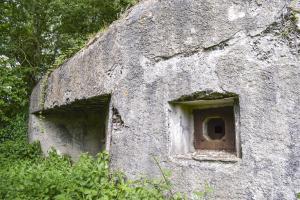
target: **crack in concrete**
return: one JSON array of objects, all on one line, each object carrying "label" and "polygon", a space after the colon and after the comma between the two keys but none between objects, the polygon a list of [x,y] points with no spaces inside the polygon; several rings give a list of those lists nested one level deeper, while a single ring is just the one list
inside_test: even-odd
[{"label": "crack in concrete", "polygon": [[189,51],[185,52],[179,52],[169,56],[156,56],[152,58],[150,58],[150,60],[154,60],[157,63],[162,61],[166,61],[176,57],[189,57],[194,55],[200,52],[208,52],[218,50],[223,50],[224,48],[229,46],[229,41],[230,41],[236,38],[236,35],[240,32],[240,30],[236,32],[229,37],[225,39],[224,39],[217,43],[206,47],[204,46],[199,46]]}]

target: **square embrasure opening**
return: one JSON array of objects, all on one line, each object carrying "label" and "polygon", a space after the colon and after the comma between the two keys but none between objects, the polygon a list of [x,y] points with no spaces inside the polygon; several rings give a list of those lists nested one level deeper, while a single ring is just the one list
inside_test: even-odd
[{"label": "square embrasure opening", "polygon": [[61,154],[70,155],[73,159],[77,159],[81,153],[88,153],[92,155],[95,155],[105,149],[106,137],[108,118],[110,95],[104,95],[76,101],[69,104],[42,111],[43,112],[34,113],[39,119],[39,125],[41,137],[39,137],[44,146],[48,151],[52,146]]},{"label": "square embrasure opening", "polygon": [[171,156],[187,158],[192,158],[196,160],[219,161],[231,162],[238,161],[241,156],[239,126],[239,110],[238,95],[231,93],[202,92],[200,93],[195,93],[191,95],[182,97],[176,100],[170,102],[171,111],[169,117],[169,128],[171,145],[170,146],[170,152]]}]

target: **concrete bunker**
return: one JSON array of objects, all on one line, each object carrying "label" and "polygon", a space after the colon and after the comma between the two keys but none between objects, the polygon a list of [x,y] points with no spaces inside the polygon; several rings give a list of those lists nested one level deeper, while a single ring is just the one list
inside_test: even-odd
[{"label": "concrete bunker", "polygon": [[80,154],[86,152],[92,155],[95,155],[105,149],[109,107],[110,95],[104,95],[93,97],[88,99],[78,100],[73,103],[35,113],[35,116],[39,118],[40,128],[42,131],[40,140],[43,148],[48,149],[53,147],[61,154],[65,154],[70,155],[73,159],[77,159]]},{"label": "concrete bunker", "polygon": [[221,93],[209,91],[204,91],[191,94],[169,102],[171,107],[170,118],[170,126],[171,148],[170,150],[171,156],[177,156],[188,155],[197,160],[208,160],[231,161],[237,161],[241,156],[239,137],[239,110],[238,95],[231,93]]},{"label": "concrete bunker", "polygon": [[[109,114],[102,114],[104,119],[108,118],[107,135],[106,149],[110,155],[110,169],[123,171],[131,178],[135,178],[147,173],[152,177],[160,174],[154,161],[153,156],[160,160],[163,168],[171,169],[174,191],[183,191],[192,196],[192,192],[201,189],[206,180],[214,189],[215,199],[294,199],[300,185],[299,157],[300,153],[299,120],[300,75],[299,54],[294,42],[299,33],[293,30],[287,1],[179,1],[173,0],[167,1],[143,0],[90,44],[40,82],[33,91],[31,98],[30,112],[37,112],[43,108],[47,110],[59,105],[55,112],[77,100],[89,99],[90,97],[111,94]],[[222,150],[200,149],[195,148],[194,119],[193,109],[201,111],[229,107],[234,118],[235,144],[233,153]],[[73,133],[70,127],[77,125],[79,129],[84,130],[75,114],[66,113],[53,117],[45,111],[43,120],[37,115],[30,114],[29,129],[30,141],[40,140],[44,153],[52,146],[64,153],[71,152],[74,158],[81,152],[94,152],[90,148],[93,143],[79,142],[72,138],[65,148],[59,134],[58,127]],[[224,117],[209,112],[208,120],[201,123],[211,126],[214,133],[204,132],[207,138],[215,142],[219,141],[227,126]],[[210,117],[218,117],[224,120],[225,126],[222,131]],[[64,127],[55,121],[65,122]],[[95,122],[102,121],[99,115]],[[69,118],[74,118],[73,122],[68,122]],[[83,120],[88,120],[81,113]],[[47,126],[54,126],[52,130]]]}]

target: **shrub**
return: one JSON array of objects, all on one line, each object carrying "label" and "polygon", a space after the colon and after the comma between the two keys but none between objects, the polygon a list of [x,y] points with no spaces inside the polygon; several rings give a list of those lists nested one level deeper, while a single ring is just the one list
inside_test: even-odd
[{"label": "shrub", "polygon": [[87,154],[83,154],[77,163],[73,163],[71,159],[65,156],[60,156],[53,150],[50,152],[48,157],[43,157],[41,151],[39,143],[28,144],[26,134],[27,119],[25,114],[19,114],[14,121],[10,121],[0,132],[0,199],[20,199],[24,200],[29,199],[55,199],[59,200],[66,199],[164,199],[168,185],[163,181],[142,179],[135,181],[128,181],[122,173],[111,173],[108,167],[109,161],[109,157],[107,153],[101,153],[95,158]]},{"label": "shrub", "polygon": [[11,161],[9,165],[5,165],[0,170],[0,199],[165,199],[166,189],[167,187],[163,181],[154,180],[152,181],[144,179],[133,181],[128,181],[122,173],[110,173],[108,166],[109,157],[107,153],[101,153],[95,158],[83,153],[78,162],[73,163],[69,158],[57,155],[55,151],[52,151],[47,158],[42,158],[35,160],[26,159],[21,161]]},{"label": "shrub", "polygon": [[[65,200],[88,199],[86,200],[101,199],[105,200],[116,199],[124,200],[130,199],[134,200],[145,199],[155,200],[160,199],[185,199],[184,194],[173,193],[171,189],[172,185],[169,179],[171,173],[162,169],[157,159],[154,159],[162,173],[162,178],[150,180],[146,178],[132,181],[127,179],[121,172],[111,172],[109,169],[109,155],[105,152],[101,153],[94,157],[87,154],[82,154],[79,160],[74,163],[69,157],[58,155],[55,150],[50,151],[48,157],[43,157],[41,151],[39,143],[30,144],[27,142],[26,131],[27,122],[26,115],[19,114],[14,121],[10,121],[0,132],[0,199],[13,200],[17,199],[24,200],[37,200],[44,199]],[[196,194],[202,198],[207,197],[207,191]]]}]

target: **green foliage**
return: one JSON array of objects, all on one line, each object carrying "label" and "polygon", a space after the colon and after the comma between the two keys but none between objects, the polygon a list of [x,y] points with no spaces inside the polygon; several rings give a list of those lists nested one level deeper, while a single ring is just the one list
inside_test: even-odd
[{"label": "green foliage", "polygon": [[203,191],[198,191],[194,192],[194,193],[198,199],[210,199],[213,193],[213,188],[207,183],[205,183],[205,187]]},{"label": "green foliage", "polygon": [[68,57],[78,51],[78,46],[82,46],[90,34],[94,33],[118,18],[119,13],[134,4],[135,0],[71,0],[73,1],[65,0],[3,0],[0,5],[0,11],[1,15],[0,22],[0,39],[2,44],[0,46],[0,55],[5,55],[10,59],[20,63],[21,68],[28,69],[24,71],[25,79],[25,83],[29,92],[40,77],[54,64],[56,59],[62,55]]},{"label": "green foliage", "polygon": [[0,56],[0,128],[3,128],[4,125],[18,113],[22,111],[27,104],[27,99],[28,93],[27,95],[26,87],[24,87],[24,70],[21,68],[13,61],[4,56]]},{"label": "green foliage", "polygon": [[5,128],[0,129],[0,166],[8,165],[9,166],[11,162],[27,159],[35,160],[35,159],[40,157],[41,153],[40,146],[38,143],[28,144],[27,139],[26,133],[27,129],[27,122],[25,113],[16,115],[14,120],[9,121]]},{"label": "green foliage", "polygon": [[5,128],[0,129],[0,144],[1,144],[8,141],[25,141],[26,139],[26,132],[27,130],[26,115],[22,113],[17,115],[14,118],[14,120],[12,120],[7,123]]},{"label": "green foliage", "polygon": [[18,112],[26,110],[28,103],[28,95],[34,86],[41,77],[47,73],[48,69],[58,66],[84,46],[89,36],[106,26],[118,18],[119,13],[123,11],[134,4],[136,0],[38,0],[4,0],[0,2],[0,108],[0,128],[3,128],[8,121]]},{"label": "green foliage", "polygon": [[[166,199],[165,195],[164,184],[160,182],[143,179],[135,181],[128,181],[122,173],[110,173],[108,166],[109,156],[105,153],[99,154],[96,159],[86,154],[82,155],[78,162],[72,163],[68,158],[57,155],[54,150],[47,158],[41,158],[38,160],[33,160],[11,161],[9,165],[4,165],[0,170],[0,199],[71,199],[125,199]],[[179,198],[171,198],[173,199],[180,199]]]},{"label": "green foliage", "polygon": [[46,199],[63,200],[100,199],[106,200],[115,199],[125,200],[130,199],[134,200],[147,199],[151,200],[168,199],[176,200],[188,198],[183,194],[172,192],[171,177],[172,175],[170,171],[162,169],[157,159],[155,160],[162,173],[162,178],[151,180],[147,178],[141,178],[133,181],[129,180],[120,172],[111,172],[109,169],[109,157],[107,153],[101,153],[95,158],[87,154],[83,154],[78,161],[74,163],[68,157],[58,155],[54,150],[50,152],[48,157],[43,157],[40,148],[39,143],[28,144],[26,136],[26,123],[27,125],[26,115],[18,114],[14,121],[11,121],[5,128],[0,130],[0,199],[14,200],[17,199],[23,200]]},{"label": "green foliage", "polygon": [[[9,59],[12,65],[18,64],[17,70],[10,70],[10,73],[22,74],[22,92],[24,87],[29,93],[36,82],[52,65],[58,65],[78,51],[84,44],[89,35],[96,32],[118,18],[119,13],[137,2],[134,0],[70,0],[3,0],[0,4],[0,55]],[[8,73],[6,69],[5,72],[1,72],[1,77],[5,77],[4,73]],[[0,70],[3,71],[3,66]],[[3,109],[0,109],[4,113]]]}]

